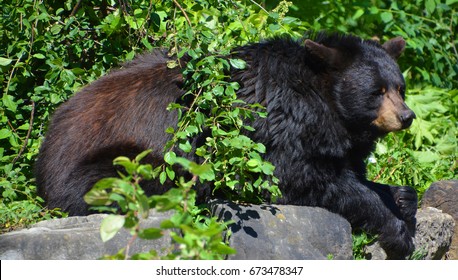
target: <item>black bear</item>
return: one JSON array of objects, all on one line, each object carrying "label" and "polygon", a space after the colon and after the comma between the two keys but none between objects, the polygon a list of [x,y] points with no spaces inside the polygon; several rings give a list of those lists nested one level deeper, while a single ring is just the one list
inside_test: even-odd
[{"label": "black bear", "polygon": [[[275,174],[280,180],[280,186],[283,196],[277,203],[323,207],[344,217],[354,226],[379,235],[379,241],[391,258],[404,258],[413,251],[411,231],[415,222],[417,195],[411,187],[396,187],[367,181],[364,161],[374,148],[375,141],[388,133],[409,127],[416,115],[404,104],[405,82],[395,61],[404,50],[405,41],[398,37],[383,44],[349,35],[319,33],[315,38],[300,41],[287,38],[277,38],[237,48],[231,56],[247,61],[246,70],[233,69],[230,77],[241,85],[238,97],[248,102],[263,104],[267,109],[267,118],[255,119],[252,125],[257,130],[250,135],[253,140],[264,143],[267,150],[264,158],[276,165]],[[36,174],[39,193],[47,202],[50,208],[58,207],[72,215],[85,215],[90,212],[82,197],[99,179],[117,175],[111,161],[119,155],[134,156],[147,149],[155,151],[149,160],[154,164],[160,163],[162,158],[161,149],[169,138],[164,129],[177,123],[177,115],[165,109],[170,102],[179,102],[183,95],[181,70],[167,68],[168,57],[162,52],[156,51],[127,63],[123,68],[97,80],[72,97],[56,111],[51,121],[36,164]],[[166,188],[154,182],[146,188],[147,193],[163,192]]]}]

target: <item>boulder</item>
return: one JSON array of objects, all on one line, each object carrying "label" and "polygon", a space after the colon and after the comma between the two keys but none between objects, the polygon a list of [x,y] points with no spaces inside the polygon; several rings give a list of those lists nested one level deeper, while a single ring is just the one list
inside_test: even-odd
[{"label": "boulder", "polygon": [[[416,216],[417,223],[416,224],[414,240],[415,250],[411,257],[412,259],[433,260],[442,259],[450,248],[455,222],[451,216],[435,208],[426,208],[424,209],[419,209]],[[387,257],[385,252],[380,246],[378,242],[365,247],[366,258],[374,260],[383,260]]]},{"label": "boulder", "polygon": [[231,234],[228,240],[230,246],[237,249],[237,255],[230,255],[229,259],[239,260],[243,259],[254,260],[291,259],[352,259],[351,225],[345,219],[322,208],[301,206],[236,204],[230,203],[213,203],[213,214],[224,221],[232,220],[234,223],[230,225]]},{"label": "boulder", "polygon": [[454,233],[452,239],[452,243],[450,249],[447,253],[446,258],[449,259],[458,260],[458,180],[447,180],[445,181],[440,181],[432,184],[428,190],[424,194],[422,200],[421,207],[424,208],[433,207],[438,209],[452,216],[455,222]]},{"label": "boulder", "polygon": [[[115,237],[106,242],[102,241],[100,235],[100,223],[108,215],[104,214],[95,214],[90,216],[64,218],[44,221],[38,223],[29,228],[0,235],[0,259],[5,260],[76,260],[91,260],[98,259],[105,255],[113,255],[117,253],[119,249],[123,248],[131,241],[132,237],[127,230],[122,229]],[[163,238],[155,240],[142,240],[137,238],[131,243],[130,250],[130,255],[137,252],[146,252],[154,248],[159,252],[171,247],[171,240],[169,235],[165,235]],[[169,213],[154,213],[140,224],[143,227],[158,227],[162,220],[169,217]]]},{"label": "boulder", "polygon": [[418,209],[417,220],[417,224],[415,234],[414,243],[417,254],[417,256],[427,260],[437,260],[442,259],[450,248],[455,225],[454,219],[449,215],[435,208]]}]

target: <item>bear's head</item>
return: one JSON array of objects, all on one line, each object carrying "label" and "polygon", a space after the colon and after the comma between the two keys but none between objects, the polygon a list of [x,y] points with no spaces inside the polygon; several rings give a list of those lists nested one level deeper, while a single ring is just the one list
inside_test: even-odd
[{"label": "bear's head", "polygon": [[348,129],[355,131],[368,130],[374,130],[379,134],[383,134],[404,129],[410,126],[415,116],[414,112],[404,103],[405,93],[405,82],[396,61],[403,51],[405,46],[405,40],[399,37],[390,40],[381,45],[377,41],[367,40],[362,40],[356,37],[335,35],[322,38],[316,41],[306,40],[305,45],[309,52],[321,61],[329,71],[331,101],[340,118]]}]

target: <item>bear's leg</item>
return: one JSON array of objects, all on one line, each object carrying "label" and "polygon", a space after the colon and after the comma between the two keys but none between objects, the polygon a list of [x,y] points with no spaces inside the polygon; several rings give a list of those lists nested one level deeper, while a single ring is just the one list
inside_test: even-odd
[{"label": "bear's leg", "polygon": [[[403,259],[412,253],[414,248],[412,238],[412,225],[416,210],[416,196],[408,189],[404,188],[398,189],[388,186],[360,180],[358,177],[348,173],[339,177],[339,181],[334,184],[328,185],[322,206],[340,214],[346,218],[351,224],[353,228],[361,228],[370,233],[379,234],[379,241],[390,259]],[[404,218],[410,219],[407,223]]]},{"label": "bear's leg", "polygon": [[88,215],[97,212],[90,211],[89,206],[83,199],[84,196],[100,179],[108,177],[117,177],[116,170],[113,165],[112,159],[108,159],[92,162],[84,162],[77,165],[68,177],[63,187],[59,189],[59,194],[55,196],[57,198],[50,197],[48,201],[48,207],[50,208],[59,207],[64,211],[69,213],[70,216],[79,216]]},{"label": "bear's leg", "polygon": [[416,191],[412,188],[408,186],[397,187],[395,186],[390,186],[390,192],[394,199],[396,204],[400,210],[401,218],[408,223],[415,223],[415,217],[418,205],[418,199]]},{"label": "bear's leg", "polygon": [[[398,219],[396,222],[389,223],[382,227],[379,240],[388,254],[389,259],[401,259],[406,256],[395,252],[402,251],[397,248],[396,236],[391,235],[392,232],[399,232],[399,236],[405,236],[406,239],[410,239],[415,233],[415,229],[416,221],[415,216],[417,211],[418,203],[417,193],[413,188],[406,186],[398,187],[367,182],[368,187],[378,193],[387,207]],[[413,250],[413,245],[411,245],[409,240],[406,247],[406,251],[411,253]]]},{"label": "bear's leg", "polygon": [[[87,215],[92,213],[83,198],[86,193],[101,179],[109,177],[118,177],[117,170],[124,172],[123,168],[114,166],[113,161],[115,158],[122,155],[130,158],[134,158],[144,150],[133,144],[126,143],[126,144],[113,145],[99,150],[83,157],[83,160],[75,164],[68,176],[60,186],[55,186],[47,200],[48,207],[53,208],[57,207],[62,209],[63,211],[68,212],[70,216]],[[153,155],[148,155],[143,161],[155,164]]]},{"label": "bear's leg", "polygon": [[415,223],[415,217],[418,205],[418,199],[416,191],[412,188],[408,186],[393,186],[387,185],[371,182],[363,182],[367,187],[372,190],[379,194],[382,199],[394,214],[399,218],[410,224],[411,223]]}]

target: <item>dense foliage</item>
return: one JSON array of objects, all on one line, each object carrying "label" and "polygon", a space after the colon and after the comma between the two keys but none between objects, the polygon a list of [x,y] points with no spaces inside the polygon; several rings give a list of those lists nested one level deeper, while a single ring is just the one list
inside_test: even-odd
[{"label": "dense foliage", "polygon": [[[458,125],[458,59],[457,44],[458,0],[340,1],[258,1],[176,0],[162,1],[100,0],[74,1],[4,0],[1,5],[0,32],[0,81],[1,85],[0,120],[0,229],[6,231],[41,220],[66,214],[58,211],[43,209],[41,198],[37,197],[33,174],[33,164],[52,111],[79,89],[139,53],[156,48],[165,48],[179,59],[170,59],[170,67],[176,67],[184,54],[193,58],[185,69],[188,92],[199,99],[191,109],[171,103],[170,110],[180,110],[182,118],[176,129],[171,128],[166,131],[175,135],[164,151],[166,165],[152,167],[141,165],[134,159],[119,158],[115,163],[127,169],[121,180],[135,190],[140,176],[156,176],[162,181],[169,179],[176,181],[177,188],[170,194],[149,199],[146,204],[142,194],[123,190],[126,184],[106,180],[98,184],[98,193],[88,199],[102,206],[112,201],[126,202],[127,216],[116,216],[104,232],[109,234],[123,226],[130,228],[135,236],[154,238],[161,236],[165,229],[176,228],[186,233],[187,239],[175,235],[175,241],[181,245],[182,255],[170,254],[168,258],[218,258],[219,254],[232,252],[222,242],[221,233],[225,226],[207,217],[202,209],[193,203],[192,186],[198,181],[211,181],[235,198],[259,201],[258,192],[265,189],[278,196],[272,165],[262,160],[264,147],[241,134],[242,129],[250,129],[243,120],[264,114],[259,106],[240,103],[235,94],[238,84],[228,83],[224,73],[230,66],[244,68],[244,61],[220,59],[235,46],[286,33],[299,39],[307,30],[328,30],[354,33],[365,38],[377,37],[382,41],[400,35],[407,39],[407,49],[399,62],[409,86],[407,103],[417,113],[417,118],[409,130],[390,135],[378,143],[376,152],[368,161],[370,179],[398,185],[412,185],[420,194],[435,180],[457,178]],[[175,209],[179,214],[160,229],[142,232],[136,227],[142,215],[150,209]],[[188,153],[192,137],[205,128],[211,128],[212,135],[198,152],[204,162],[203,166],[187,161],[172,152],[172,146]],[[196,175],[190,182],[177,177],[173,166],[181,166]],[[103,190],[114,184],[119,187],[117,195],[111,196]],[[136,258],[154,257],[151,253]],[[116,257],[128,257],[125,252]]]}]

